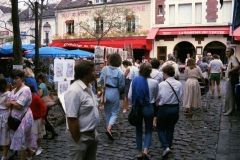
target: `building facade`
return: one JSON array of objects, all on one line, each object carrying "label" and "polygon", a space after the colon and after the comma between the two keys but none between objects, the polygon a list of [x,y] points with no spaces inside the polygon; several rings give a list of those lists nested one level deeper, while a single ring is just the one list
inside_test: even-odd
[{"label": "building facade", "polygon": [[9,32],[12,30],[12,26],[10,22],[9,21],[11,18],[11,8],[10,8],[6,6],[0,6],[0,19],[1,17],[0,26],[0,46],[2,46],[6,45],[10,43],[12,43],[13,39],[12,34],[13,36],[12,32]]},{"label": "building facade", "polygon": [[[51,46],[53,46],[76,49],[77,48],[83,49],[94,52],[94,46],[98,45],[97,39],[90,36],[85,35],[84,31],[78,24],[81,22],[87,22],[91,28],[101,28],[101,24],[99,25],[97,20],[93,16],[93,12],[104,7],[105,5],[109,8],[120,7],[126,7],[131,9],[134,13],[134,17],[129,16],[123,17],[125,16],[120,17],[123,22],[131,19],[129,22],[130,28],[128,27],[121,33],[110,30],[107,35],[102,38],[100,42],[100,46],[119,48],[124,48],[124,44],[132,44],[133,48],[134,58],[139,59],[144,55],[149,57],[149,52],[151,49],[147,48],[146,42],[146,38],[150,30],[150,19],[151,7],[150,0],[127,0],[123,1],[119,0],[95,0],[91,1],[69,0],[62,0],[57,7],[56,15],[57,23],[56,22],[57,30],[56,35],[53,35],[54,39]],[[104,31],[104,26],[101,30]]]},{"label": "building facade", "polygon": [[[28,7],[28,8],[20,12],[19,16],[20,22],[20,30],[22,43],[31,44],[35,44],[35,19],[34,10]],[[48,22],[49,25],[50,23],[51,28],[50,32],[48,34],[48,44],[52,42],[52,35],[56,33],[56,28],[55,23],[56,25],[55,8],[56,4],[48,4],[44,6],[44,8],[42,18],[42,23],[41,30],[42,28],[41,35],[41,46],[46,46],[46,34],[43,29],[43,25]]]},{"label": "building facade", "polygon": [[[150,20],[153,22],[151,33],[147,36],[147,41],[153,45],[153,54],[157,59],[166,60],[167,54],[173,53],[177,59],[183,63],[186,58],[186,54],[189,53],[192,57],[197,59],[198,55],[205,56],[209,51],[213,54],[218,54],[223,62],[225,64],[227,60],[225,54],[225,50],[228,45],[234,47],[237,52],[237,56],[240,57],[240,45],[239,41],[233,40],[232,42],[231,32],[231,28],[232,16],[234,1],[230,0],[224,0],[222,9],[218,0],[152,0],[152,11],[155,17]],[[240,35],[240,30],[235,30],[234,34],[236,37]]]}]

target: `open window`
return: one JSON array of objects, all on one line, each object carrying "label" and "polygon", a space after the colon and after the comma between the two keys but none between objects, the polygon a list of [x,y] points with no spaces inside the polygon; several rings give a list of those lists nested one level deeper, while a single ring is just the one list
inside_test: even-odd
[{"label": "open window", "polygon": [[126,31],[129,32],[135,32],[136,28],[136,17],[133,15],[130,15],[126,16]]},{"label": "open window", "polygon": [[66,20],[65,24],[66,23],[67,34],[71,35],[74,34],[74,20]]},{"label": "open window", "polygon": [[95,32],[98,34],[99,34],[103,32],[103,18],[101,17],[97,18],[94,19],[95,23],[95,30],[96,28]]}]

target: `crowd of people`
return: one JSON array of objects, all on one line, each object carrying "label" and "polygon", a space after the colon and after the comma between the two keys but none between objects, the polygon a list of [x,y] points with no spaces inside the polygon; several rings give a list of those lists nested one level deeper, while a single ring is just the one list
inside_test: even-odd
[{"label": "crowd of people", "polygon": [[2,75],[0,77],[0,146],[2,146],[3,152],[1,160],[6,160],[9,149],[14,151],[18,151],[21,160],[32,159],[33,156],[41,154],[43,150],[41,146],[41,140],[46,134],[46,130],[52,133],[52,137],[48,139],[53,139],[57,134],[52,126],[48,121],[46,117],[49,109],[49,104],[43,101],[43,98],[50,94],[51,85],[50,86],[45,74],[40,73],[35,79],[34,74],[30,68],[25,68],[24,70],[20,70],[16,69],[12,70],[11,77],[13,81],[13,89],[9,90],[9,85],[10,85]]},{"label": "crowd of people", "polygon": [[[199,57],[197,63],[188,53],[185,63],[181,64],[177,63],[173,54],[169,54],[166,62],[151,58],[147,60],[143,59],[141,63],[138,59],[135,63],[126,60],[122,61],[121,57],[117,54],[113,54],[109,56],[107,66],[103,67],[101,73],[99,80],[96,82],[93,62],[85,60],[77,61],[74,68],[74,80],[64,95],[66,110],[66,135],[67,145],[69,149],[69,157],[73,160],[96,160],[98,141],[99,141],[97,128],[100,121],[99,112],[99,108],[103,108],[105,113],[106,121],[106,134],[110,141],[114,141],[114,127],[117,123],[118,114],[128,114],[128,109],[137,110],[137,122],[135,126],[136,138],[137,158],[140,160],[148,160],[148,155],[152,137],[153,130],[156,130],[163,151],[162,155],[163,157],[171,152],[174,130],[179,118],[179,110],[181,105],[184,108],[187,116],[192,116],[194,113],[194,108],[202,108],[202,101],[201,97],[202,93],[201,84],[204,86],[211,85],[211,99],[222,97],[220,89],[220,81],[223,75],[222,71],[224,66],[218,55],[209,53],[208,52],[207,57]],[[58,135],[46,117],[47,117],[50,106],[54,105],[54,101],[47,101],[50,95],[51,86],[48,81],[45,74],[40,73],[35,79],[32,69],[27,68],[23,71],[19,70],[13,70],[11,76],[14,85],[13,90],[8,91],[8,83],[2,75],[0,79],[0,144],[3,148],[2,160],[5,160],[9,149],[19,151],[22,160],[26,158],[26,153],[28,153],[27,159],[31,159],[32,156],[42,154],[41,138],[47,137],[46,131],[51,132],[51,139],[54,139]],[[234,76],[238,75],[239,63],[232,48],[226,48],[226,54],[228,61],[227,68],[225,73],[226,81],[226,96],[225,107],[223,111],[226,116],[232,114],[235,110],[235,100],[234,91],[235,85],[240,82]],[[16,118],[22,121],[16,130],[11,129],[12,127],[8,122],[9,117]],[[98,87],[103,85],[105,95],[103,103],[99,103],[99,97],[97,97]],[[123,99],[123,109],[122,113],[120,111],[120,100]],[[215,86],[217,86],[217,96],[215,96]],[[92,82],[98,83],[92,86]],[[143,136],[144,132],[144,142],[142,142]],[[143,125],[146,131],[143,132]]]},{"label": "crowd of people", "polygon": [[[94,160],[96,158],[98,139],[97,127],[99,123],[98,107],[103,105],[106,117],[106,134],[111,141],[114,141],[114,133],[113,128],[116,123],[120,110],[120,99],[123,99],[123,114],[126,114],[128,109],[131,107],[137,112],[136,131],[136,147],[138,151],[137,158],[141,160],[147,160],[152,137],[153,128],[155,128],[163,149],[163,157],[167,155],[171,151],[174,129],[179,117],[180,104],[184,108],[187,116],[192,116],[195,108],[202,108],[202,102],[201,96],[203,92],[201,86],[211,85],[211,98],[215,99],[215,86],[217,86],[217,98],[222,98],[219,85],[223,75],[222,71],[224,67],[218,55],[208,53],[206,57],[199,57],[198,61],[192,58],[188,55],[184,65],[175,62],[175,57],[171,54],[168,55],[168,60],[165,62],[152,58],[148,60],[143,59],[141,63],[138,59],[135,63],[125,60],[121,63],[121,56],[114,54],[109,56],[107,65],[102,69],[98,85],[105,85],[105,101],[101,104],[97,103],[98,99],[94,94],[91,83],[94,79],[94,63],[87,61],[80,61],[75,67],[75,81],[68,90],[65,96],[65,103],[69,105],[66,110],[67,124],[67,141],[70,152],[69,157],[74,160],[89,159]],[[225,76],[228,84],[227,89],[227,94],[224,115],[232,114],[235,106],[230,98],[234,98],[233,87],[235,84],[231,83],[231,74],[237,70],[238,66],[238,62],[235,56],[232,48],[226,48],[226,55],[229,59]],[[141,141],[145,132],[144,142]],[[143,125],[146,129],[143,133]],[[184,84],[180,81],[187,81]]]}]

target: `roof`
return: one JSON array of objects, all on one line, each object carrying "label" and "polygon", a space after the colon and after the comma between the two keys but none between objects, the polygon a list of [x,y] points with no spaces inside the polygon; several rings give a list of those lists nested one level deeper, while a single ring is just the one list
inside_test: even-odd
[{"label": "roof", "polygon": [[4,13],[11,13],[11,8],[9,7],[4,6],[0,6],[0,10]]},{"label": "roof", "polygon": [[[61,2],[58,2],[60,3],[56,6],[56,10],[66,9],[73,8],[77,8],[86,7],[88,2],[88,0],[74,0],[76,1],[68,0],[61,0]],[[107,4],[120,3],[132,2],[141,1],[151,1],[149,0],[112,0],[112,2],[107,2]],[[103,3],[102,3],[98,5],[103,5]],[[95,4],[93,5],[97,5],[99,4]],[[93,1],[95,0],[91,0]]]},{"label": "roof", "polygon": [[[49,4],[44,6],[43,17],[41,18],[45,19],[43,18],[55,17],[55,6],[58,4],[53,3],[55,4]],[[29,20],[35,19],[34,18],[34,10],[29,11],[29,8],[28,8],[24,10],[19,14],[19,17],[20,21]],[[40,8],[40,3],[39,6]]]}]

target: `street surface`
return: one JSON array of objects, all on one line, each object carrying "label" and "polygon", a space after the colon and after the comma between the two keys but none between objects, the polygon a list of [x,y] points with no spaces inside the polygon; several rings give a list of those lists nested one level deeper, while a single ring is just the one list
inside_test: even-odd
[{"label": "street surface", "polygon": [[[192,117],[185,115],[183,108],[180,109],[180,118],[176,126],[171,154],[170,154],[164,159],[169,160],[240,160],[240,112],[238,111],[235,115],[229,116],[223,116],[221,111],[224,105],[225,93],[225,81],[222,79],[221,84],[222,99],[218,99],[216,95],[214,99],[208,98],[208,108],[206,113],[201,109],[194,110]],[[124,115],[121,110],[118,120],[119,124],[116,124],[113,129],[116,133],[114,135],[115,141],[111,142],[105,134],[105,128],[104,111],[100,111],[101,122],[98,128],[100,139],[99,146],[98,144],[97,160],[119,160],[136,159],[137,154],[135,138],[135,128],[129,125],[127,118],[129,111]],[[33,158],[35,160],[68,160],[68,150],[64,133],[65,131],[65,124],[62,124],[56,127],[57,134],[59,132],[59,137],[54,140],[42,140],[42,146],[43,150],[42,154]],[[153,131],[152,144],[149,150],[149,158],[152,160],[162,160],[162,149],[156,132]],[[54,113],[60,112],[57,107],[51,112]],[[19,155],[13,159],[19,159]],[[210,94],[209,90],[208,94]]]}]

